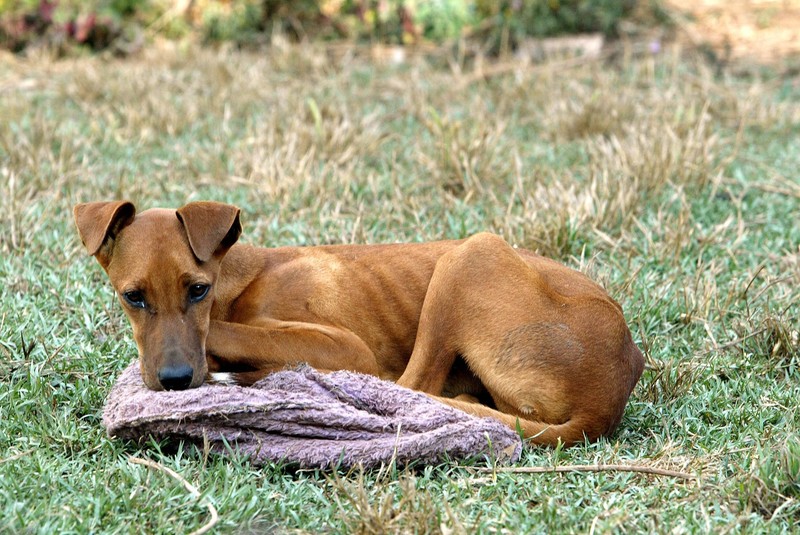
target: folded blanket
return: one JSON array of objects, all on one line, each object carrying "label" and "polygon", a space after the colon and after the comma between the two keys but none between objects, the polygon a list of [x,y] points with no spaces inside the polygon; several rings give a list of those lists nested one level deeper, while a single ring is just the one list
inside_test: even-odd
[{"label": "folded blanket", "polygon": [[141,378],[138,363],[134,362],[121,375],[108,397],[102,420],[110,436],[138,440],[145,437],[186,439],[198,443],[208,440],[212,451],[226,454],[236,450],[258,465],[273,461],[304,467],[349,467],[359,464],[368,467],[396,461],[400,466],[413,461],[432,463],[483,455],[502,462],[518,460],[522,442],[515,432],[493,419],[477,418],[433,400],[425,395],[374,377],[350,372],[321,373],[307,366],[272,374],[250,387],[206,383],[199,388],[181,391],[154,392],[146,388]]}]

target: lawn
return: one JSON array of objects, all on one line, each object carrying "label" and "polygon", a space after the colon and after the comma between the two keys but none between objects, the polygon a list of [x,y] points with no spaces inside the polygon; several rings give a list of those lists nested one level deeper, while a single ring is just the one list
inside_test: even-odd
[{"label": "lawn", "polygon": [[[0,532],[190,532],[209,523],[208,502],[219,512],[218,532],[434,532],[449,533],[614,531],[701,532],[788,532],[800,524],[800,340],[800,144],[800,82],[758,70],[734,76],[668,51],[660,56],[519,69],[482,79],[457,58],[380,63],[361,50],[276,47],[260,53],[158,47],[126,60],[87,56],[56,61],[42,53],[28,59],[0,58]],[[477,472],[478,461],[350,473],[289,470],[278,465],[255,469],[244,460],[210,456],[190,444],[172,450],[159,443],[134,444],[108,439],[100,423],[104,399],[117,375],[136,355],[130,329],[101,268],[82,250],[70,212],[77,201],[127,198],[144,208],[212,198],[242,207],[245,242],[268,246],[456,239],[487,229],[590,274],[620,302],[649,365],[630,400],[621,428],[607,440],[566,449],[525,448],[520,466],[607,464],[643,465],[692,473],[696,480],[613,471],[534,474]],[[200,501],[170,475],[129,461],[130,457],[150,460],[181,475],[202,493]]]}]

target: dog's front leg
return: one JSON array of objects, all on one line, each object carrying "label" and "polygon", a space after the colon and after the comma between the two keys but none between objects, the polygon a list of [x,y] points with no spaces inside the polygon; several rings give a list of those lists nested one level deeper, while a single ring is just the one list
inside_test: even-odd
[{"label": "dog's front leg", "polygon": [[373,353],[361,339],[348,330],[317,324],[266,319],[250,324],[236,323],[212,320],[206,342],[206,353],[211,355],[220,371],[248,371],[235,374],[242,377],[244,382],[249,383],[273,371],[301,363],[306,363],[317,369],[326,371],[347,370],[379,376],[380,369]]}]

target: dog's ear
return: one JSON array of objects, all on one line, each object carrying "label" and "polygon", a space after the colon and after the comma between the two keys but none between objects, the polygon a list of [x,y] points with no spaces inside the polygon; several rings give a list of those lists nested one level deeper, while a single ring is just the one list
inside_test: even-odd
[{"label": "dog's ear", "polygon": [[199,261],[205,262],[217,255],[222,255],[238,240],[242,229],[239,217],[240,211],[237,207],[222,203],[207,201],[191,202],[177,210],[177,216],[184,225],[191,248]]},{"label": "dog's ear", "polygon": [[103,267],[107,267],[110,260],[111,249],[103,246],[110,244],[122,228],[132,221],[136,211],[134,205],[127,201],[113,201],[109,202],[96,202],[82,203],[75,206],[73,210],[74,217],[80,237],[89,254],[95,256]]}]

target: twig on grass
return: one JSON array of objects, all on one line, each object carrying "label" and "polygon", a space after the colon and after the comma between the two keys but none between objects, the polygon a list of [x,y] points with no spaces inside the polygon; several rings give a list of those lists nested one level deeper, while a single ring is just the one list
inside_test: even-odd
[{"label": "twig on grass", "polygon": [[633,472],[672,477],[690,480],[697,480],[697,476],[687,473],[645,466],[627,465],[608,465],[598,464],[596,465],[566,465],[550,467],[500,467],[496,468],[480,467],[471,467],[472,469],[480,472],[511,473],[529,473],[533,474],[544,473],[581,472]]},{"label": "twig on grass", "polygon": [[698,354],[698,356],[705,356],[718,351],[723,351],[735,346],[749,339],[760,335],[767,331],[767,327],[762,327],[746,335],[726,342],[720,345],[716,345]]},{"label": "twig on grass", "polygon": [[[128,457],[128,463],[143,465],[166,474],[178,481],[196,498],[201,499],[201,494],[197,488],[175,471],[154,461],[133,457]],[[197,530],[190,533],[190,535],[201,535],[207,532],[215,526],[219,519],[218,513],[211,501],[205,498],[205,504],[211,516],[211,520]]]},{"label": "twig on grass", "polygon": [[774,193],[787,196],[793,196],[800,199],[800,187],[793,185],[785,187],[776,186],[769,184],[753,184],[752,187],[759,190],[770,193]]},{"label": "twig on grass", "polygon": [[13,461],[21,458],[29,454],[34,451],[33,449],[29,449],[4,458],[0,459],[0,464]]},{"label": "twig on grass", "polygon": [[787,498],[781,505],[774,510],[769,520],[770,522],[779,517],[783,512],[783,511],[795,502],[794,498]]}]

